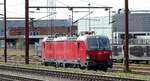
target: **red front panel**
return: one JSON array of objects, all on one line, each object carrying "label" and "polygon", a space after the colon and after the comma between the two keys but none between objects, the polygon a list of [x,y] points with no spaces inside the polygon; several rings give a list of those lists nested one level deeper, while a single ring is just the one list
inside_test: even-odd
[{"label": "red front panel", "polygon": [[91,50],[86,53],[89,54],[91,58],[91,60],[96,61],[109,60],[112,53],[112,51],[110,50]]}]

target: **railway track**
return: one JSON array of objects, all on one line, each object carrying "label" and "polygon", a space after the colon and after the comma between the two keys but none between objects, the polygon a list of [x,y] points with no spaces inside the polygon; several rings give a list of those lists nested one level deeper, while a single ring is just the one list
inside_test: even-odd
[{"label": "railway track", "polygon": [[9,75],[0,74],[0,81],[43,81],[41,80],[34,79],[21,77],[17,76],[13,76]]},{"label": "railway track", "polygon": [[[144,67],[146,66],[142,66],[132,65],[133,64],[129,65],[129,67],[132,72],[141,74],[150,75],[150,67],[148,66]],[[115,71],[119,70],[123,70],[123,65],[119,64],[115,64],[114,63],[113,68],[112,70]]]},{"label": "railway track", "polygon": [[[150,76],[150,66],[143,66],[145,65],[141,66],[140,66],[136,64],[130,64],[130,66],[129,67],[132,72],[140,74],[148,75],[149,74]],[[115,63],[113,65],[113,69],[112,67],[111,71],[123,71],[123,66],[120,62],[119,64]],[[24,64],[24,61],[16,61],[15,63],[20,64]],[[37,65],[35,64],[39,64],[42,62],[30,62],[30,64]],[[10,61],[9,63],[13,63],[12,64],[15,62]]]},{"label": "railway track", "polygon": [[46,70],[36,69],[23,68],[19,67],[9,66],[0,65],[0,69],[3,70],[11,71],[15,72],[28,73],[34,75],[39,75],[52,77],[59,78],[63,78],[71,80],[82,81],[145,81],[143,80],[131,79],[125,78],[113,77],[107,76],[93,75],[88,74],[74,73],[69,72],[55,71]]}]

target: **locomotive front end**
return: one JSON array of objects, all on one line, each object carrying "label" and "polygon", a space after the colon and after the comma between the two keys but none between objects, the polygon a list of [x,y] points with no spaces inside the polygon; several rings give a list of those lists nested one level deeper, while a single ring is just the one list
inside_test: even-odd
[{"label": "locomotive front end", "polygon": [[87,55],[86,53],[87,65],[89,67],[94,67],[92,66],[99,68],[107,68],[105,69],[109,68],[112,68],[112,62],[111,58],[112,54],[112,51],[110,47],[109,39],[107,37],[99,36],[92,36],[88,38],[87,38],[86,42],[87,48]]}]

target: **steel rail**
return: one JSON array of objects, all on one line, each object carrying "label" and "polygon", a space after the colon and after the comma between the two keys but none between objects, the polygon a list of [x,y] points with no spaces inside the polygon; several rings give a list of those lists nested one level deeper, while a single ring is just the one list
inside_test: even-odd
[{"label": "steel rail", "polygon": [[[134,73],[146,75],[150,75],[150,69],[146,68],[140,68],[130,67],[131,72]],[[115,65],[113,69],[110,70],[113,71],[123,71],[123,67],[116,66]]]},{"label": "steel rail", "polygon": [[9,75],[0,74],[0,80],[3,81],[19,81],[17,80],[22,81],[42,81],[40,80],[34,79],[21,77],[17,76],[13,76]]}]

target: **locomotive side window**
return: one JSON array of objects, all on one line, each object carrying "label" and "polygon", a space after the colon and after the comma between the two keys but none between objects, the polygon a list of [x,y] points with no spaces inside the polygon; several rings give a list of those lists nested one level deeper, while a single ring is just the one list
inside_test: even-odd
[{"label": "locomotive side window", "polygon": [[44,49],[45,47],[45,42],[43,45]]},{"label": "locomotive side window", "polygon": [[80,43],[78,41],[77,46],[77,48],[80,48]]}]

